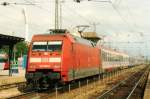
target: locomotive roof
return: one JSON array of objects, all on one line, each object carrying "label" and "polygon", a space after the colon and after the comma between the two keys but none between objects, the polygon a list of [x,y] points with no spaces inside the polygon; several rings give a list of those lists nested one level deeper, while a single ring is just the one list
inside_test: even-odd
[{"label": "locomotive roof", "polygon": [[[36,41],[39,40],[39,39],[41,40],[41,39],[47,38],[48,36],[67,36],[70,39],[70,41],[75,43],[81,43],[81,44],[84,44],[89,46],[95,47],[96,45],[94,42],[91,41],[86,39],[79,37],[73,35],[69,33],[62,33],[62,34],[37,34],[37,35],[34,35],[32,39],[33,41]],[[40,39],[40,38],[42,38]]]},{"label": "locomotive roof", "polygon": [[86,45],[94,47],[97,45],[95,43],[89,40],[79,37],[72,35],[72,36],[77,43],[85,44]]},{"label": "locomotive roof", "polygon": [[61,34],[68,33],[70,32],[66,29],[50,29],[49,32],[50,30],[50,34]]},{"label": "locomotive roof", "polygon": [[[89,40],[79,37],[73,35],[69,33],[64,33],[62,34],[42,34],[34,35],[33,37],[35,41],[38,40],[40,39],[38,38],[43,38],[41,37],[45,38],[53,36],[67,36],[70,40],[71,42],[76,43],[84,44],[89,46],[94,47],[96,46],[96,44]],[[113,49],[102,47],[99,48],[103,50],[102,51],[117,55],[121,55],[125,57],[129,57],[129,55],[125,53],[113,50]]]}]

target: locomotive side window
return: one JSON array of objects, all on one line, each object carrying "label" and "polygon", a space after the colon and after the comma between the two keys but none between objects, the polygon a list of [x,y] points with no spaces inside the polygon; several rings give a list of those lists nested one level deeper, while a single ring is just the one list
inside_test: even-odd
[{"label": "locomotive side window", "polygon": [[61,51],[62,49],[62,41],[49,41],[48,44],[48,51]]},{"label": "locomotive side window", "polygon": [[46,51],[47,49],[47,42],[33,42],[32,49],[34,51]]}]

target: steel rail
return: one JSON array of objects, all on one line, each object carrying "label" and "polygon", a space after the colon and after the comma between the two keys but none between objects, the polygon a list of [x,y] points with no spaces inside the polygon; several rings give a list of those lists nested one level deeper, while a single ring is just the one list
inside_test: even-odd
[{"label": "steel rail", "polygon": [[19,99],[19,97],[21,97],[29,95],[36,94],[37,91],[31,91],[29,92],[23,93],[19,95],[9,97],[6,99]]},{"label": "steel rail", "polygon": [[17,82],[19,83],[14,83],[10,84],[0,85],[0,90],[4,90],[12,88],[17,87],[20,85],[22,85],[26,83],[24,82]]},{"label": "steel rail", "polygon": [[145,71],[145,72],[141,77],[133,88],[131,92],[127,97],[126,99],[130,99],[130,98],[137,87],[145,75],[146,75],[147,71]]},{"label": "steel rail", "polygon": [[103,98],[104,97],[111,92],[115,90],[114,89],[118,87],[125,82],[132,77],[137,73],[140,71],[138,71],[136,72],[124,80],[120,82],[114,86],[109,90],[104,93],[96,98],[97,99]]}]

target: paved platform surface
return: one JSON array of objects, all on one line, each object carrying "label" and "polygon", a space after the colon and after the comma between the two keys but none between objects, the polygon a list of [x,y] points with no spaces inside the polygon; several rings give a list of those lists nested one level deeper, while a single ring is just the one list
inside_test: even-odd
[{"label": "paved platform surface", "polygon": [[20,67],[18,70],[19,70],[19,73],[15,73],[11,75],[13,76],[9,76],[9,71],[7,70],[1,70],[0,73],[0,87],[2,85],[15,83],[22,82],[26,81],[25,80],[25,70]]},{"label": "paved platform surface", "polygon": [[144,95],[144,99],[150,99],[150,72],[148,78],[148,79],[145,90]]}]

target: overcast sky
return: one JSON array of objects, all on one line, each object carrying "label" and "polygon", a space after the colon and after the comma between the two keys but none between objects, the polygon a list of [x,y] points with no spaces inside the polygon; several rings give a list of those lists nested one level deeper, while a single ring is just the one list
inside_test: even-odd
[{"label": "overcast sky", "polygon": [[[76,3],[71,0],[63,0],[62,7],[62,27],[70,30],[71,32],[75,30],[75,26],[80,25],[88,25],[92,26],[86,31],[93,31],[93,23],[97,24],[96,32],[100,35],[104,35],[104,41],[109,43],[107,43],[107,45],[119,49],[123,50],[129,53],[136,54],[146,55],[150,49],[150,45],[149,44],[150,40],[149,36],[150,28],[149,29],[150,23],[150,0],[114,0],[110,1],[113,3],[107,2],[93,2],[96,1],[102,1],[100,0],[94,0],[92,1],[84,0],[80,3]],[[0,3],[4,2],[15,3],[28,4],[32,2],[36,5],[16,5],[12,4],[8,6],[0,6],[0,33],[5,34],[14,35],[22,37],[25,37],[25,32],[24,17],[22,11],[23,8],[26,8],[26,12],[29,26],[29,38],[30,40],[33,34],[38,34],[45,33],[47,32],[49,28],[54,28],[54,3],[55,0],[0,0]]]}]

